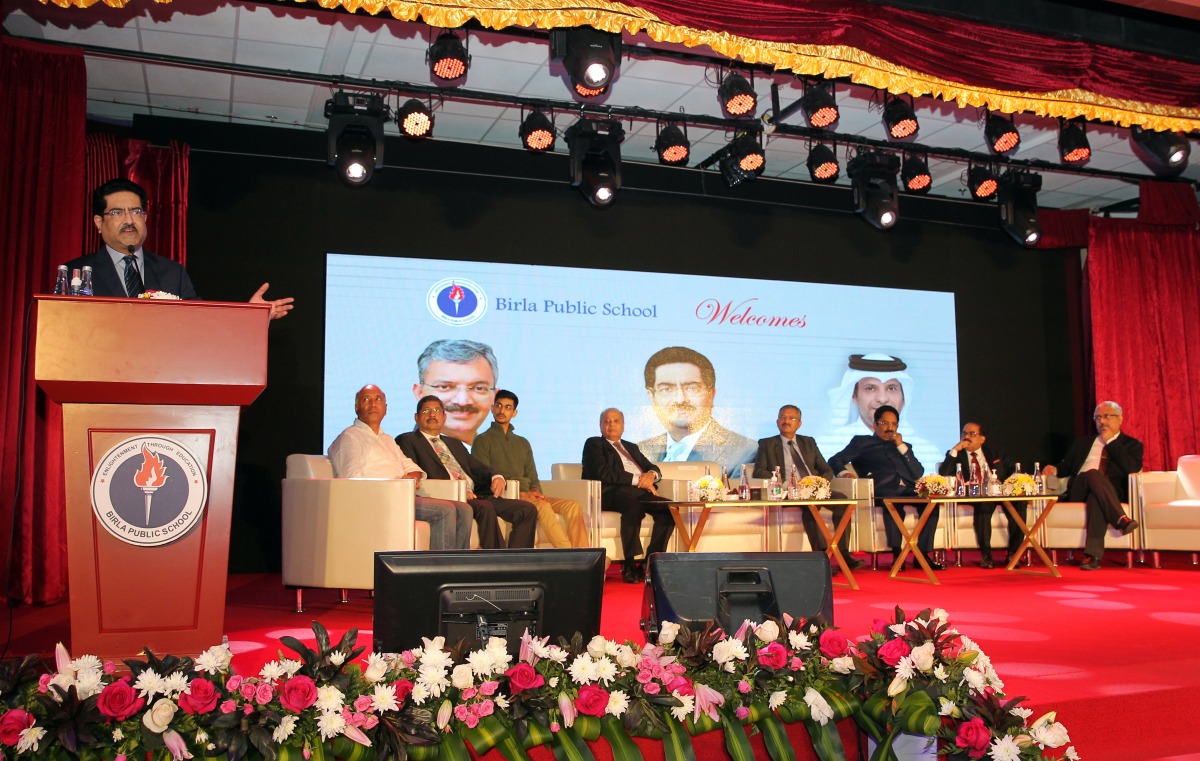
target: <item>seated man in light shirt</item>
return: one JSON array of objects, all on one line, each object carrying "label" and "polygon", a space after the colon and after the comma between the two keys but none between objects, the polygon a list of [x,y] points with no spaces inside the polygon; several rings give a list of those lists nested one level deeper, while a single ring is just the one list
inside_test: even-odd
[{"label": "seated man in light shirt", "polygon": [[[355,399],[356,420],[331,443],[328,452],[332,462],[335,476],[341,478],[405,478],[419,481],[425,474],[414,462],[404,455],[392,437],[381,430],[381,422],[387,411],[386,395],[376,386],[368,384],[357,393]],[[469,549],[473,516],[471,505],[463,503],[417,496],[415,500],[415,517],[430,524],[430,549]]]}]

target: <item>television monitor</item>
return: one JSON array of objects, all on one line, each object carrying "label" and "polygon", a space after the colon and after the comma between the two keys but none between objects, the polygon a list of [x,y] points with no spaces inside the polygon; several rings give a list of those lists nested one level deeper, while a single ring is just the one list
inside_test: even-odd
[{"label": "television monitor", "polygon": [[468,650],[480,647],[490,636],[506,638],[511,653],[516,653],[525,628],[537,636],[570,637],[579,631],[587,641],[600,632],[605,551],[601,548],[566,549],[414,551],[379,552],[375,554],[374,643],[375,652],[399,652],[422,645],[422,637],[444,636],[451,647],[464,639]]}]

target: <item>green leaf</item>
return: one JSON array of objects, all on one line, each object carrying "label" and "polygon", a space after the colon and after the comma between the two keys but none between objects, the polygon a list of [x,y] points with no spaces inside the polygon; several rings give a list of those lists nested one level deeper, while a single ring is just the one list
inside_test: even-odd
[{"label": "green leaf", "polygon": [[529,757],[521,743],[517,739],[511,732],[506,732],[497,742],[495,747],[502,756],[509,761],[530,761]]},{"label": "green leaf", "polygon": [[495,747],[501,738],[509,734],[508,730],[494,714],[483,718],[475,728],[463,728],[460,733],[471,745],[477,754],[481,755]]},{"label": "green leaf", "polygon": [[789,700],[776,709],[779,716],[783,721],[790,723],[807,720],[811,718],[811,712],[807,705],[801,701],[793,700]]},{"label": "green leaf", "polygon": [[[760,713],[754,723],[762,733],[764,744],[772,761],[796,761],[796,755],[783,723],[769,710],[764,713]],[[756,714],[753,706],[751,706],[752,716]]]},{"label": "green leaf", "polygon": [[942,722],[936,705],[929,694],[918,689],[906,695],[897,708],[898,724],[904,733],[926,736],[935,735]]},{"label": "green leaf", "polygon": [[606,714],[601,720],[601,733],[609,745],[613,755],[614,761],[643,761],[640,750],[627,733],[622,722],[615,717]]},{"label": "green leaf", "polygon": [[732,720],[726,714],[720,713],[721,726],[724,731],[724,739],[726,749],[733,761],[754,761],[754,753],[742,724]]},{"label": "green leaf", "polygon": [[575,728],[563,726],[555,735],[558,741],[551,746],[557,761],[595,761],[590,749],[582,737]]},{"label": "green leaf", "polygon": [[845,750],[835,722],[830,721],[823,725],[811,719],[804,721],[812,742],[814,751],[821,761],[840,761],[846,758]]},{"label": "green leaf", "polygon": [[438,746],[439,751],[438,756],[439,761],[471,761],[470,755],[462,738],[453,732],[449,732],[442,735],[441,741]]},{"label": "green leaf", "polygon": [[376,755],[374,749],[349,739],[342,734],[333,739],[331,746],[333,757],[339,761],[373,761]]},{"label": "green leaf", "polygon": [[664,761],[696,761],[690,737],[682,725],[671,717],[666,716],[666,734],[663,739],[664,747]]},{"label": "green leaf", "polygon": [[591,741],[595,741],[600,737],[601,729],[600,718],[592,716],[578,716],[575,720],[572,729],[580,735],[584,740]]}]

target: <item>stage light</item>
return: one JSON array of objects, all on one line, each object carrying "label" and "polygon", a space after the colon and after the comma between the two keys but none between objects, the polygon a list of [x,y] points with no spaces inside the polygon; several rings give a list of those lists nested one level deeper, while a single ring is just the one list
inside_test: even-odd
[{"label": "stage light", "polygon": [[685,165],[690,157],[690,143],[686,134],[686,125],[671,124],[660,129],[655,144],[655,150],[659,157],[660,163],[670,165]]},{"label": "stage light", "polygon": [[744,76],[737,72],[729,72],[720,83],[718,90],[718,95],[722,108],[731,116],[738,116],[753,115],[757,104],[757,97],[752,85]]},{"label": "stage light", "polygon": [[873,226],[882,231],[891,228],[898,219],[898,192],[896,176],[900,169],[900,160],[898,156],[878,151],[862,151],[848,162],[847,172],[852,185],[855,212],[862,216]]},{"label": "stage light", "polygon": [[465,76],[470,64],[470,58],[462,40],[453,31],[446,31],[437,38],[427,51],[427,61],[430,67],[431,75],[435,78],[447,81],[453,81]]},{"label": "stage light", "polygon": [[966,184],[973,198],[980,200],[989,200],[994,196],[997,190],[997,179],[992,170],[985,165],[969,165],[966,175]]},{"label": "stage light", "polygon": [[927,159],[916,154],[909,153],[905,155],[901,176],[905,191],[912,194],[924,194],[930,191],[932,184],[932,178],[928,168],[928,163]]},{"label": "stage light", "polygon": [[1009,170],[1001,176],[997,193],[1001,226],[1004,231],[1020,244],[1027,247],[1035,245],[1040,238],[1041,232],[1038,217],[1036,196],[1042,185],[1042,176],[1025,171]]},{"label": "stage light", "polygon": [[765,170],[765,154],[758,137],[756,133],[743,132],[739,134],[727,145],[719,159],[720,170],[729,187],[735,187],[745,181],[756,179]]},{"label": "stage light", "polygon": [[581,117],[579,121],[566,130],[565,136],[570,152],[571,186],[579,189],[589,202],[598,207],[606,207],[614,201],[616,193],[621,188],[621,165],[620,144],[624,136],[624,130],[617,121],[603,121]]},{"label": "stage light", "polygon": [[536,152],[545,152],[553,150],[555,139],[555,130],[551,119],[542,110],[534,109],[523,120],[519,129],[519,135],[523,144],[528,150]]},{"label": "stage light", "polygon": [[1152,170],[1161,176],[1176,176],[1187,167],[1190,153],[1190,143],[1184,135],[1172,132],[1144,130],[1136,124],[1131,130],[1131,139],[1138,150],[1135,150],[1141,160]]},{"label": "stage light", "polygon": [[985,136],[988,147],[992,152],[1005,155],[1012,153],[1019,147],[1020,141],[1019,133],[1012,120],[996,114],[988,113],[985,122]]},{"label": "stage light", "polygon": [[840,167],[834,150],[823,143],[816,143],[810,150],[806,163],[812,180],[816,182],[827,183],[835,183],[840,175]]},{"label": "stage light", "polygon": [[816,128],[824,129],[835,123],[839,117],[839,111],[836,103],[833,83],[812,82],[805,82],[805,92],[801,100],[801,107],[810,126]]},{"label": "stage light", "polygon": [[919,125],[912,102],[901,97],[885,94],[885,103],[883,113],[883,121],[888,137],[894,139],[900,139],[916,135],[919,130]]},{"label": "stage light", "polygon": [[369,183],[375,169],[382,168],[384,157],[384,123],[388,117],[388,110],[381,95],[370,93],[356,94],[337,91],[332,98],[326,101],[324,113],[329,122],[327,130],[327,165],[336,167],[342,180],[348,184],[358,186]]},{"label": "stage light", "polygon": [[433,126],[434,118],[430,108],[427,104],[413,97],[405,102],[401,107],[396,116],[396,120],[402,135],[412,138],[422,138],[430,136]]},{"label": "stage light", "polygon": [[581,26],[576,28],[551,30],[550,37],[551,59],[562,62],[576,94],[585,98],[592,98],[604,93],[616,74],[620,64],[621,44],[621,35],[598,30],[589,26]]},{"label": "stage light", "polygon": [[1066,164],[1082,164],[1090,159],[1090,145],[1086,133],[1086,123],[1081,120],[1064,121],[1060,119],[1058,147],[1062,162]]}]

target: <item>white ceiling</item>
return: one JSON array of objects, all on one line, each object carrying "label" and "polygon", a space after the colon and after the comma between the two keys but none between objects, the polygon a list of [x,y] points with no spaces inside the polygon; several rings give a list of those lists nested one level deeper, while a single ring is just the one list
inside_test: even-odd
[{"label": "white ceiling", "polygon": [[[60,8],[30,0],[3,0],[5,31],[16,36],[87,46],[301,74],[432,85],[425,56],[432,31],[425,24],[397,22],[391,18],[324,12],[315,6],[271,6],[237,2],[183,2],[112,9],[98,4],[86,10]],[[87,54],[88,112],[93,119],[127,123],[137,114],[183,117],[232,123],[265,124],[325,131],[324,105],[331,88],[284,76],[273,78]],[[472,62],[462,87],[505,96],[562,101],[571,97],[560,65],[551,63],[545,36],[471,31],[469,46]],[[713,63],[664,57],[627,57],[602,104],[718,118],[716,54]],[[518,147],[519,107],[460,100],[451,87],[435,112],[434,139]],[[916,141],[930,147],[985,152],[980,110],[926,98],[916,102],[920,128]],[[1055,208],[1100,208],[1137,197],[1137,185],[1117,179],[1044,171],[1040,205]],[[1093,154],[1087,168],[1154,176],[1132,151],[1127,130],[1094,123],[1087,128]],[[840,84],[836,94],[841,115],[836,132],[884,139],[877,90]],[[1057,121],[1021,113],[1015,118],[1023,141],[1013,158],[1057,163]],[[808,140],[776,134],[767,144],[766,176],[807,181]],[[622,150],[625,161],[654,161],[655,122],[636,120],[624,123],[628,132]],[[931,159],[935,196],[966,197],[961,178],[966,166],[958,161]],[[803,94],[794,77],[780,73],[753,77],[761,114],[769,108],[771,82],[780,83],[784,107]],[[730,137],[724,130],[689,126],[693,165],[721,148]],[[626,34],[624,41],[656,50],[686,50]],[[1200,181],[1200,150],[1183,176]],[[555,122],[561,133],[574,119],[574,114],[558,113]],[[784,122],[804,127],[799,113]],[[692,49],[691,54],[711,55],[708,49]],[[841,184],[847,184],[844,152]]]}]

